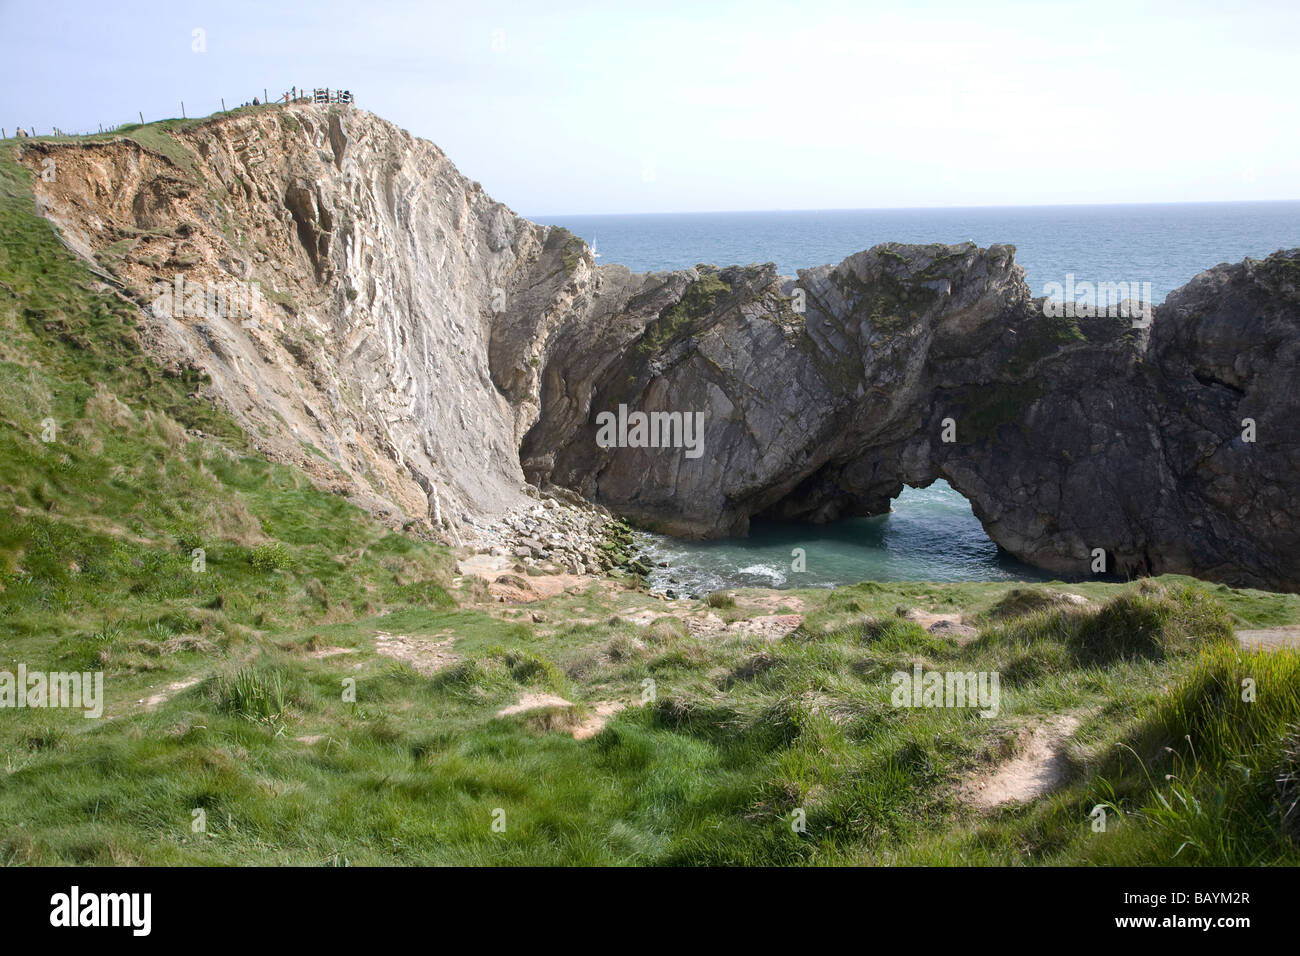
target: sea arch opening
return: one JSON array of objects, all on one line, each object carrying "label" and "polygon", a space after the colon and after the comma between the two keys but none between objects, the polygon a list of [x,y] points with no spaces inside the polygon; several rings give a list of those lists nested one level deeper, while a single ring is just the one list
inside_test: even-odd
[{"label": "sea arch opening", "polygon": [[906,486],[892,499],[890,512],[870,517],[843,517],[822,523],[754,517],[746,537],[691,541],[654,535],[647,548],[656,566],[649,577],[653,589],[698,596],[712,590],[731,587],[833,587],[867,581],[1045,581],[1049,575],[1019,561],[989,538],[967,499],[942,477],[924,486]]}]

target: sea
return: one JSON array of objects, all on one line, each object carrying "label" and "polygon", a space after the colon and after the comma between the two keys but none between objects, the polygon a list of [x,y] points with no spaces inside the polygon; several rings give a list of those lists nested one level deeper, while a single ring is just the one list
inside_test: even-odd
[{"label": "sea", "polygon": [[[723,265],[774,262],[782,275],[796,276],[799,269],[833,263],[881,242],[1012,244],[1034,295],[1051,294],[1050,283],[1107,282],[1148,283],[1153,303],[1213,265],[1300,247],[1300,201],[1259,202],[743,212],[535,217],[538,222],[566,227],[597,248],[600,264],[621,263],[636,272],[681,269],[704,263]],[[826,587],[868,581],[1036,581],[1050,577],[1014,559],[990,540],[964,498],[940,479],[925,489],[907,488],[894,500],[890,514],[869,518],[850,518],[823,525],[754,522],[748,538],[698,542],[645,534],[640,542],[656,566],[648,582],[654,588],[692,595],[729,587]]]}]

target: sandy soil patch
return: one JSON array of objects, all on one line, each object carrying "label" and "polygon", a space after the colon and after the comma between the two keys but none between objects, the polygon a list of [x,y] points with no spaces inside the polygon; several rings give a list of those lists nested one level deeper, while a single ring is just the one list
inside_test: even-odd
[{"label": "sandy soil patch", "polygon": [[905,612],[904,617],[919,624],[923,629],[930,630],[938,623],[952,624],[962,624],[962,616],[958,613],[935,613],[927,612],[918,608],[911,608]]},{"label": "sandy soil patch", "polygon": [[458,574],[477,576],[493,582],[500,574],[510,571],[514,565],[514,561],[504,555],[477,554],[459,560],[456,565],[456,570]]},{"label": "sandy soil patch", "polygon": [[961,613],[931,613],[915,607],[905,612],[904,618],[915,622],[929,632],[938,636],[950,638],[961,644],[965,644],[977,637],[978,631],[975,627],[964,623]]},{"label": "sandy soil patch", "polygon": [[1261,650],[1273,650],[1281,648],[1300,648],[1300,624],[1273,628],[1236,630],[1237,641],[1244,647]]},{"label": "sandy soil patch", "polygon": [[136,703],[143,703],[147,710],[152,710],[180,691],[196,685],[202,678],[198,676],[193,676],[168,684],[165,690],[155,694],[146,699],[140,700]]},{"label": "sandy soil patch", "polygon": [[496,713],[496,717],[505,717],[538,709],[554,707],[569,707],[573,706],[571,702],[557,695],[541,693],[524,693],[517,703],[503,708]]},{"label": "sandy soil patch", "polygon": [[784,594],[778,591],[772,591],[761,594],[737,596],[737,601],[747,607],[786,614],[799,613],[805,609],[804,601],[797,596]]},{"label": "sandy soil patch", "polygon": [[937,636],[951,638],[959,644],[965,644],[975,639],[979,632],[975,627],[963,623],[944,620],[940,620],[931,624],[926,628],[928,632]]},{"label": "sandy soil patch", "polygon": [[573,729],[572,734],[575,740],[584,740],[595,736],[603,729],[609,718],[626,707],[625,702],[616,700],[597,701],[592,707],[592,712],[583,722]]},{"label": "sandy soil patch", "polygon": [[605,726],[609,718],[626,707],[626,702],[618,700],[605,700],[589,705],[587,717],[580,719],[578,708],[565,698],[545,693],[524,693],[516,704],[502,708],[496,713],[496,717],[507,717],[539,710],[555,708],[565,708],[566,712],[539,729],[550,730],[563,730],[577,740],[585,740],[596,736]]},{"label": "sandy soil patch", "polygon": [[355,648],[331,647],[322,647],[308,651],[306,656],[317,659],[321,659],[341,655],[354,654],[358,652]]},{"label": "sandy soil patch", "polygon": [[1047,794],[1063,782],[1067,766],[1063,749],[1066,742],[1079,726],[1080,718],[1070,715],[1058,715],[1038,725],[1027,733],[1017,754],[991,770],[967,782],[962,789],[964,798],[974,805],[986,809],[1014,802],[1026,802]]},{"label": "sandy soil patch", "polygon": [[719,615],[711,612],[701,617],[690,617],[685,620],[691,635],[697,638],[716,638],[726,636],[747,636],[773,641],[781,639],[799,627],[803,623],[804,617],[798,614],[764,615],[727,624]]},{"label": "sandy soil patch", "polygon": [[395,635],[382,631],[376,631],[375,649],[380,654],[410,665],[419,675],[428,676],[458,661],[459,657],[452,649],[454,637],[439,642],[429,638],[406,635]]},{"label": "sandy soil patch", "polygon": [[645,609],[630,613],[625,613],[618,615],[621,619],[642,627],[647,626],[662,617],[670,617],[677,616],[667,612],[662,612],[651,609]]},{"label": "sandy soil patch", "polygon": [[528,603],[553,597],[566,592],[585,590],[596,577],[589,575],[577,575],[565,573],[546,575],[526,575],[507,573],[498,575],[487,587],[493,600],[502,603]]},{"label": "sandy soil patch", "polygon": [[488,582],[488,591],[494,601],[501,603],[526,603],[553,597],[566,591],[583,589],[596,579],[593,575],[563,573],[532,575],[516,570],[518,560],[503,555],[477,554],[459,560],[455,568],[460,575],[480,578]]}]

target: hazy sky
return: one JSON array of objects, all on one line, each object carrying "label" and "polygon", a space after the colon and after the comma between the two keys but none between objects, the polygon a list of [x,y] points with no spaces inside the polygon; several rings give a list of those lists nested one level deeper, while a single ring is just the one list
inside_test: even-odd
[{"label": "hazy sky", "polygon": [[1168,3],[831,2],[479,2],[173,2],[0,0],[0,126],[81,131],[144,118],[203,114],[293,85],[349,87],[361,105],[440,145],[464,173],[524,214],[1188,201],[1300,198],[1299,2]]}]

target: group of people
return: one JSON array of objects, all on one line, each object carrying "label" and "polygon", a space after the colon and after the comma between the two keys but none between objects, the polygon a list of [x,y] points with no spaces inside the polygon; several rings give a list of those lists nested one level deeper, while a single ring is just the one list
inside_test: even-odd
[{"label": "group of people", "polygon": [[[276,102],[287,104],[298,102],[306,102],[315,99],[320,102],[318,94],[322,91],[314,91],[310,93],[305,89],[300,91],[295,85],[290,91],[286,91]],[[327,101],[349,104],[353,102],[352,93],[346,90],[337,90],[331,97],[328,91],[324,91]],[[257,106],[263,105],[258,98],[254,97],[251,102],[244,102],[241,107]],[[267,106],[272,101],[268,99]]]},{"label": "group of people", "polygon": [[328,89],[314,89],[310,95],[306,89],[300,91],[294,86],[290,92],[285,93],[283,99],[284,103],[303,101],[313,101],[319,103],[335,103],[350,104],[354,101],[351,92],[347,90],[335,90],[331,93]]}]

